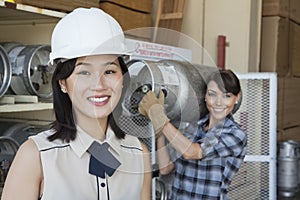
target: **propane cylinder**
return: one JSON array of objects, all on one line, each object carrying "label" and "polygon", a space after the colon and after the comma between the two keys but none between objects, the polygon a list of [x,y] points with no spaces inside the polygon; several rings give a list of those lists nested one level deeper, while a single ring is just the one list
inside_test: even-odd
[{"label": "propane cylinder", "polygon": [[158,95],[160,90],[164,91],[165,101],[164,107],[167,115],[173,125],[178,128],[183,124],[194,122],[207,113],[207,112],[204,102],[206,85],[204,80],[208,73],[218,68],[201,65],[196,65],[186,62],[171,60],[150,61],[140,60],[132,60],[127,63],[130,77],[130,83],[125,93],[122,107],[123,111],[119,121],[120,128],[131,133],[138,133],[140,138],[149,137],[149,135],[142,135],[150,132],[152,126],[148,124],[151,122],[139,113],[138,108],[140,102],[145,94],[150,90]]},{"label": "propane cylinder", "polygon": [[278,181],[277,179],[278,194],[281,196],[287,197],[291,197],[295,195],[298,190],[298,178],[299,168],[300,166],[298,166],[299,161],[299,143],[295,141],[291,140],[286,141],[282,142],[279,145],[278,166],[277,174]]},{"label": "propane cylinder", "polygon": [[[186,62],[182,62],[171,60],[161,60],[157,62],[147,61],[134,61],[129,64],[129,70],[131,77],[131,95],[132,105],[138,104],[144,95],[150,90],[154,91],[157,95],[161,89],[165,96],[165,110],[168,117],[176,124],[183,122],[189,122],[198,120],[200,116],[204,114],[206,110],[204,106],[205,86],[204,78],[209,68],[205,66],[196,66]],[[133,109],[132,109],[134,114],[139,112]]]}]

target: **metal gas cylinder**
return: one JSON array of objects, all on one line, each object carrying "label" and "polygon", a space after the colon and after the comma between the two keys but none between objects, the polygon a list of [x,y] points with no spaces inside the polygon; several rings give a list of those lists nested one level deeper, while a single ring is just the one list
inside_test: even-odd
[{"label": "metal gas cylinder", "polygon": [[5,49],[0,45],[0,97],[1,97],[5,94],[8,89],[10,85],[12,72],[10,61]]},{"label": "metal gas cylinder", "polygon": [[11,121],[3,120],[5,121],[0,120],[0,135],[2,136],[9,137],[14,139],[18,145],[20,145],[25,141],[26,141],[28,137],[35,135],[40,132],[48,129],[50,127],[47,125],[34,125],[24,122],[19,122]]},{"label": "metal gas cylinder", "polygon": [[160,90],[162,90],[165,98],[164,105],[166,114],[174,126],[178,128],[190,122],[194,122],[207,113],[207,111],[204,100],[205,98],[205,90],[206,86],[205,82],[205,78],[212,70],[216,70],[218,68],[201,65],[194,65],[187,62],[171,60],[150,61],[140,60],[130,60],[127,64],[130,78],[130,82],[126,90],[122,104],[122,112],[118,122],[121,129],[135,135],[140,138],[149,138],[151,132],[152,126],[149,119],[140,114],[138,110],[139,104],[146,93],[150,90],[159,95]]},{"label": "metal gas cylinder", "polygon": [[287,197],[291,197],[295,195],[298,190],[298,177],[300,172],[299,171],[299,145],[300,147],[299,142],[293,141],[294,140],[290,140],[282,142],[279,144],[278,161],[277,180],[278,194],[281,196]]},{"label": "metal gas cylinder", "polygon": [[42,98],[48,98],[52,96],[51,81],[52,76],[54,69],[50,66],[48,66],[49,56],[51,49],[50,45],[17,45],[10,48],[8,54],[11,62],[12,70],[12,78],[10,86],[13,92],[17,94],[24,95],[36,95]]},{"label": "metal gas cylinder", "polygon": [[41,125],[33,125],[23,122],[19,122],[9,121],[3,120],[5,121],[0,121],[0,188],[2,188],[4,184],[7,174],[12,162],[19,147],[23,142],[27,140],[29,136],[35,135],[40,132],[47,129],[48,127],[49,126]]},{"label": "metal gas cylinder", "polygon": [[129,100],[127,107],[131,114],[138,116],[139,114],[137,109],[139,103],[144,95],[150,90],[157,94],[162,90],[165,97],[165,110],[167,115],[171,121],[179,126],[179,122],[189,122],[197,120],[207,112],[204,105],[205,91],[205,77],[208,72],[215,69],[212,67],[196,65],[186,62],[171,60],[161,60],[156,62],[152,61],[134,60],[128,63],[130,77],[131,77],[130,87],[127,93]]}]

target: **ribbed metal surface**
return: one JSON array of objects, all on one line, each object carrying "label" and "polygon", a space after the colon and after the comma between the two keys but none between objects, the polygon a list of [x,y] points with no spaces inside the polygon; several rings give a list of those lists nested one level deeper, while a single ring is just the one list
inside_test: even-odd
[{"label": "ribbed metal surface", "polygon": [[8,53],[11,62],[12,68],[12,75],[11,88],[14,93],[21,95],[36,95],[42,98],[48,98],[52,96],[51,81],[52,76],[54,69],[48,66],[49,56],[51,49],[49,45],[24,45],[22,46],[17,46],[11,49]]},{"label": "ribbed metal surface", "polygon": [[1,97],[5,94],[9,87],[11,81],[11,77],[12,71],[9,58],[7,52],[6,54],[6,50],[0,45],[0,97]]},{"label": "ribbed metal surface", "polygon": [[5,180],[10,167],[16,153],[19,147],[22,143],[28,139],[28,137],[37,134],[37,133],[47,129],[48,128],[47,126],[31,125],[27,123],[10,121],[0,121],[0,195],[1,195]]}]

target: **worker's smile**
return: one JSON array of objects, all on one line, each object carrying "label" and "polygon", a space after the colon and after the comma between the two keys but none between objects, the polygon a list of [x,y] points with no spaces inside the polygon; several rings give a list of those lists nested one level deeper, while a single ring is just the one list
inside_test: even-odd
[{"label": "worker's smile", "polygon": [[216,112],[223,112],[227,109],[225,108],[215,108],[214,106],[213,111]]},{"label": "worker's smile", "polygon": [[109,100],[110,96],[96,96],[94,97],[89,97],[88,100],[94,103],[107,103]]}]

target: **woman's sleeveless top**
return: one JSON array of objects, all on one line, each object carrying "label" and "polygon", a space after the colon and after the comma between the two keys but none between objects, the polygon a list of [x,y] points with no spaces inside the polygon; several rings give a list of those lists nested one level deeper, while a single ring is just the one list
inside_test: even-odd
[{"label": "woman's sleeveless top", "polygon": [[52,129],[31,137],[36,144],[40,152],[42,166],[44,179],[44,185],[41,200],[52,200],[56,199],[71,200],[104,200],[108,199],[113,200],[129,199],[136,200],[140,199],[141,192],[143,184],[144,172],[144,166],[142,146],[138,138],[127,134],[124,139],[118,139],[110,128],[108,128],[106,138],[102,143],[107,142],[109,145],[109,150],[118,160],[121,164],[114,173],[110,176],[106,174],[104,179],[89,173],[89,164],[91,155],[86,151],[95,140],[81,129],[77,126],[77,136],[75,140],[68,143],[57,140],[51,142],[46,138],[53,133]]}]

